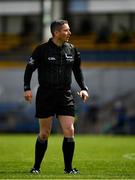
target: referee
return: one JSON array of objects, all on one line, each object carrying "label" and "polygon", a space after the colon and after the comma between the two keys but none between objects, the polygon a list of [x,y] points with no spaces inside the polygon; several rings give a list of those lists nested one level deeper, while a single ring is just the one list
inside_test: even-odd
[{"label": "referee", "polygon": [[38,77],[39,85],[36,96],[36,112],[35,116],[39,119],[39,134],[36,141],[35,148],[35,160],[34,165],[30,172],[36,174],[40,173],[40,166],[45,154],[47,148],[48,140],[51,130],[53,117],[55,114],[58,118],[64,135],[62,147],[64,162],[64,173],[69,174],[76,174],[80,171],[72,167],[72,161],[75,147],[74,134],[74,102],[73,97],[71,91],[71,82],[72,70],[78,84],[80,87],[81,91],[78,93],[85,103],[88,97],[88,90],[84,82],[83,76],[82,72],[80,68],[80,55],[78,51],[74,47],[72,44],[68,43],[71,34],[69,26],[67,20],[58,20],[52,22],[50,27],[52,35],[48,42],[42,44],[36,47],[31,56],[25,70],[24,77],[24,97],[26,101],[31,102],[32,100],[32,92],[30,86],[31,79],[32,77],[32,73],[37,69],[38,73]]}]

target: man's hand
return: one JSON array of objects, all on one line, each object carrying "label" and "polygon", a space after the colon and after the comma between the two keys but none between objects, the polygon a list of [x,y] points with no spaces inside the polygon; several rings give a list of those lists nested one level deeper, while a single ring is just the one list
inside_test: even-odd
[{"label": "man's hand", "polygon": [[31,103],[32,101],[32,91],[30,90],[28,90],[24,92],[24,96],[25,100]]},{"label": "man's hand", "polygon": [[87,91],[86,90],[82,90],[79,92],[76,93],[83,99],[83,102],[86,102],[89,96]]}]

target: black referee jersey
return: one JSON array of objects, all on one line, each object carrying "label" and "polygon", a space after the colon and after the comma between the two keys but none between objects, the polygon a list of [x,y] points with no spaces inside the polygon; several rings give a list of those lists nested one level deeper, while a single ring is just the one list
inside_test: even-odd
[{"label": "black referee jersey", "polygon": [[40,87],[49,88],[70,89],[71,85],[72,77],[72,71],[74,75],[77,82],[81,89],[82,90],[87,90],[87,88],[84,82],[84,80],[82,72],[80,66],[81,61],[80,56],[80,54],[72,44],[66,42],[60,47],[53,43],[52,39],[49,39],[49,41],[38,46],[36,48],[33,52],[26,67],[24,75],[24,91],[29,90],[30,90],[30,83],[33,71],[34,72],[37,68],[38,74],[38,79]]}]

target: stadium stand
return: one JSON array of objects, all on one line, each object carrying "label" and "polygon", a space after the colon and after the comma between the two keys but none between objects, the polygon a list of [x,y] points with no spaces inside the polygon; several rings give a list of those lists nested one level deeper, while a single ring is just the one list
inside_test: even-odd
[{"label": "stadium stand", "polygon": [[0,51],[5,52],[9,51],[18,46],[19,46],[19,45],[21,41],[20,37],[17,35],[13,35],[9,34],[11,35],[7,34],[9,35],[0,35]]}]

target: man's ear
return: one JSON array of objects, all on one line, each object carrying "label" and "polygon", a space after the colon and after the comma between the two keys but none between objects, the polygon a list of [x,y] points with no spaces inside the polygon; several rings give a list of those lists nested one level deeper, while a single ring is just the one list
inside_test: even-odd
[{"label": "man's ear", "polygon": [[57,37],[59,35],[59,31],[55,31],[54,33],[55,34],[53,35]]}]

